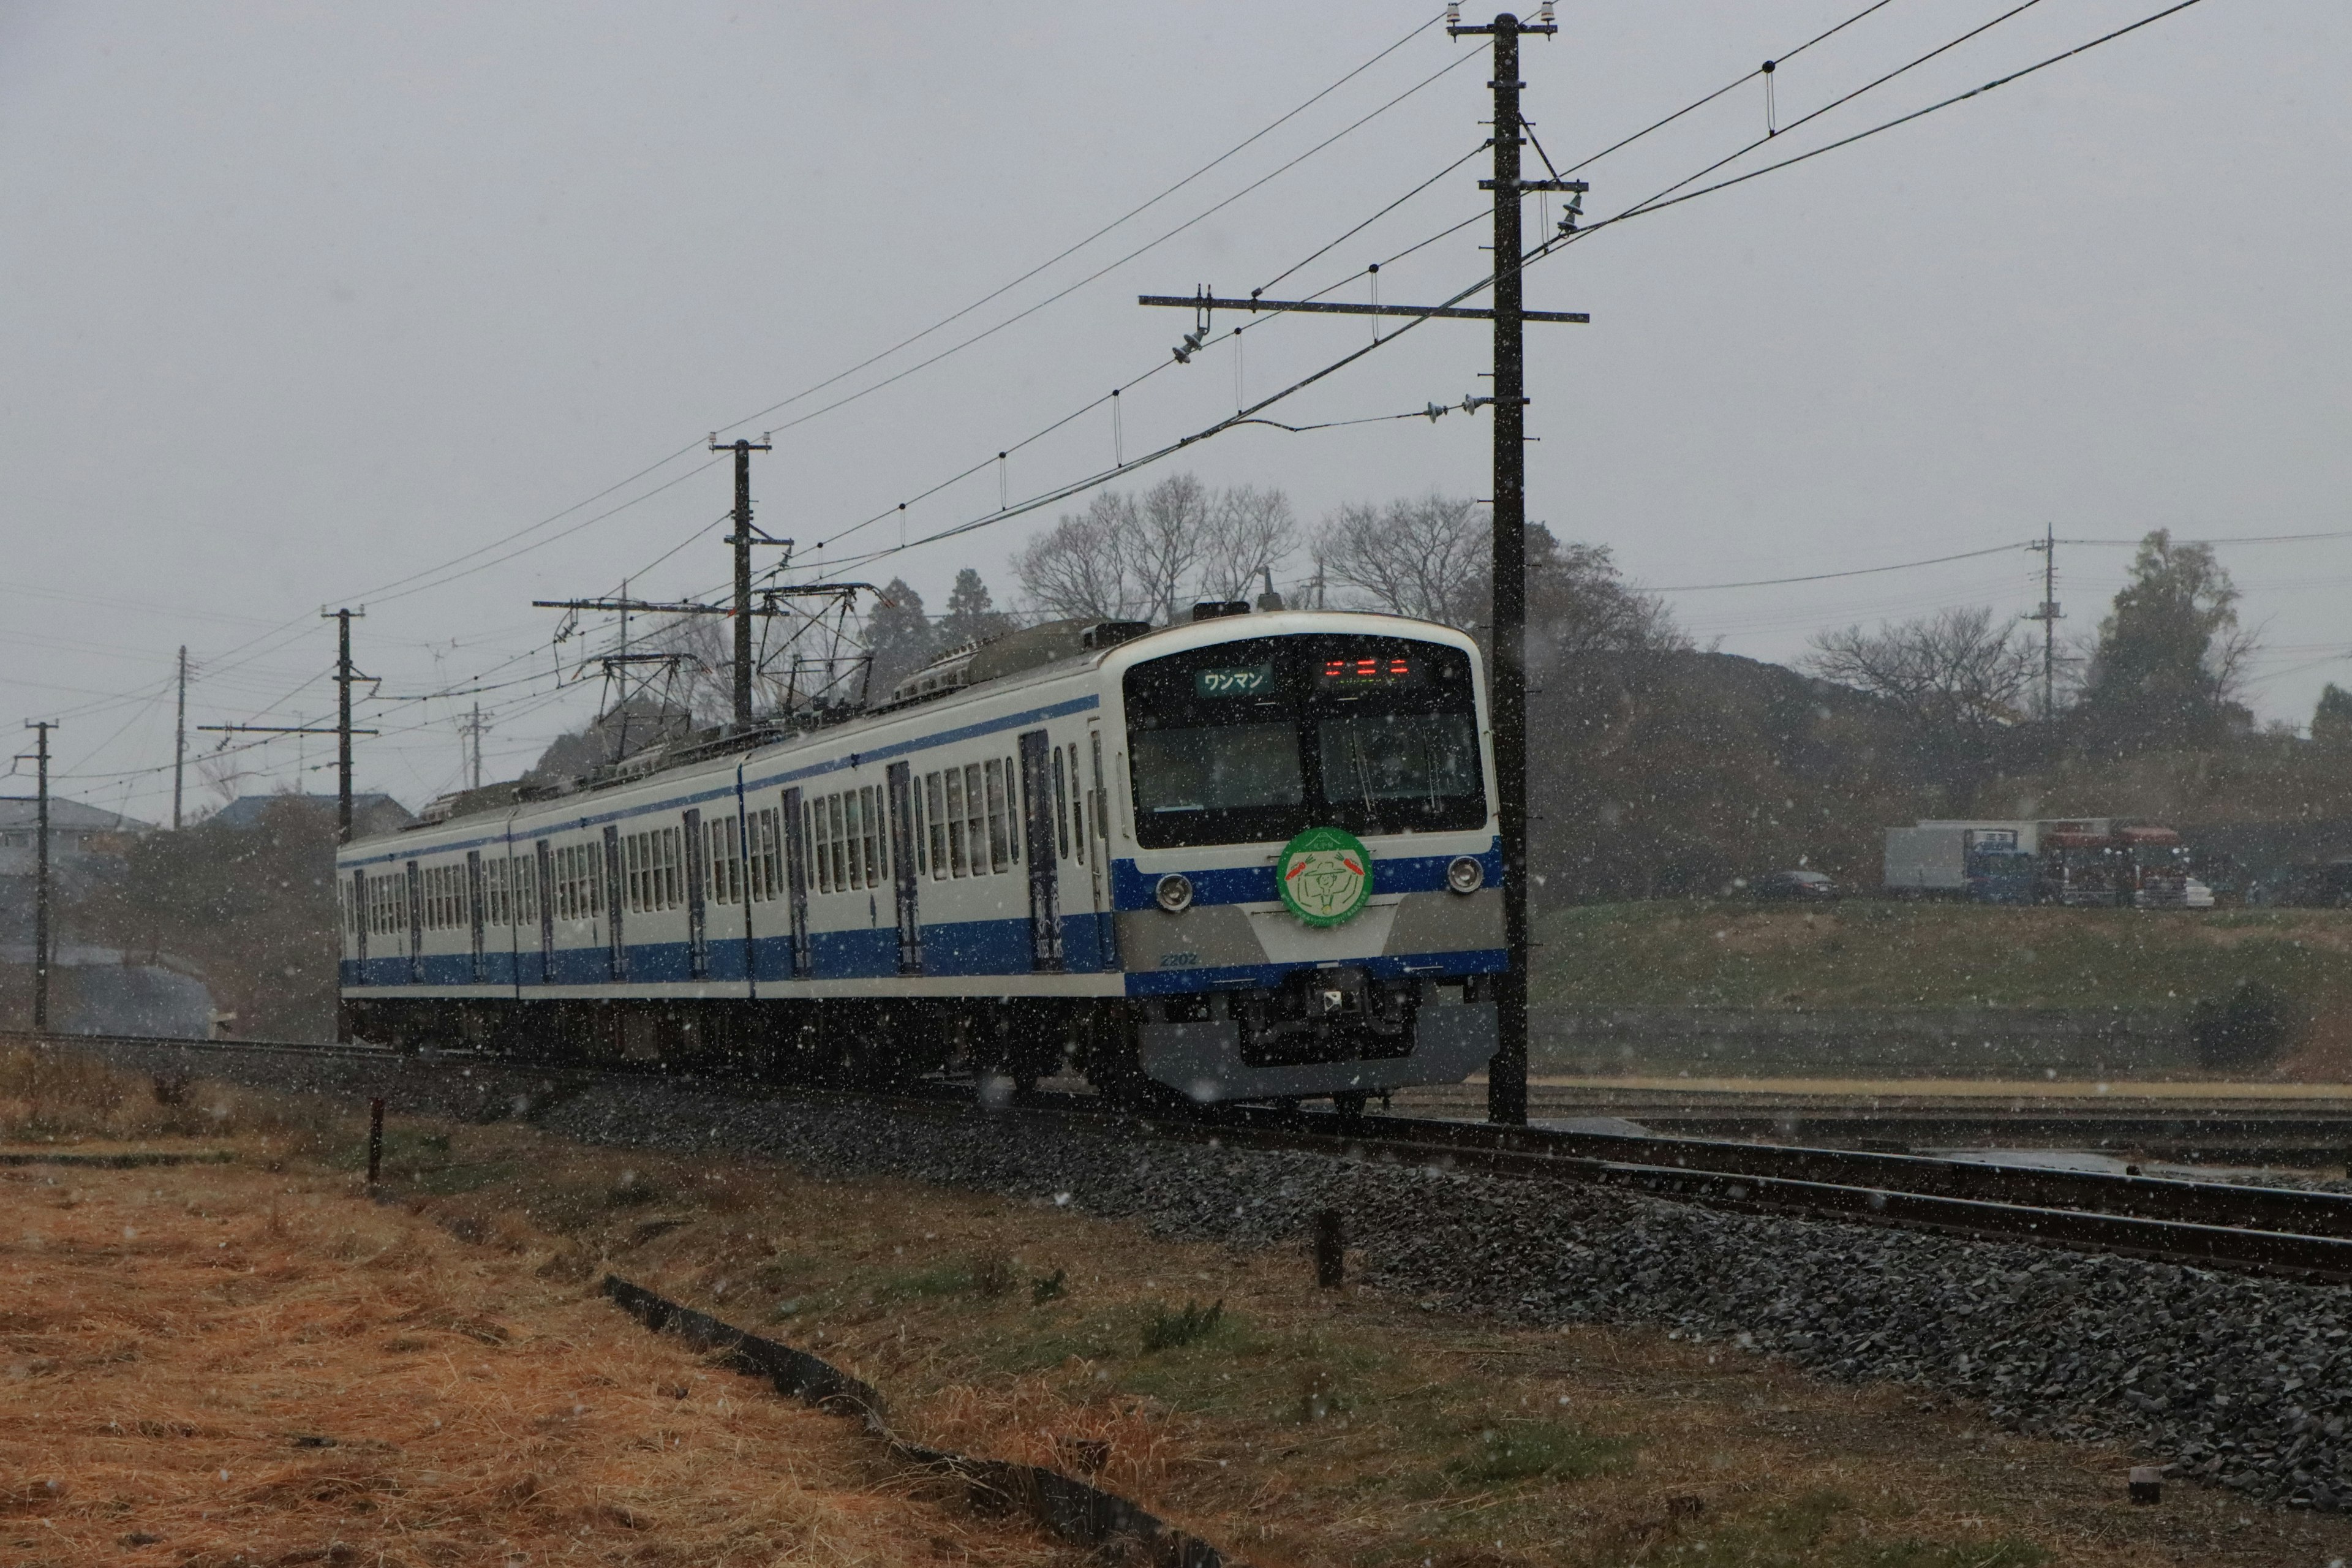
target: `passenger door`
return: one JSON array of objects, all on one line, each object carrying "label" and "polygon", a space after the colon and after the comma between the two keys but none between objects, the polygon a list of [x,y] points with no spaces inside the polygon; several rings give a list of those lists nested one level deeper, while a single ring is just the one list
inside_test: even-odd
[{"label": "passenger door", "polygon": [[1108,814],[1109,794],[1107,784],[1104,740],[1099,721],[1090,721],[1087,727],[1087,779],[1085,811],[1090,890],[1095,919],[1097,964],[1101,971],[1116,971],[1120,967],[1113,908],[1113,882],[1109,860],[1110,846]]},{"label": "passenger door", "polygon": [[541,838],[534,843],[535,876],[535,899],[540,928],[540,980],[541,984],[552,984],[555,977],[555,946],[554,927],[556,897],[551,843]]},{"label": "passenger door", "polygon": [[1066,967],[1058,899],[1058,868],[1053,783],[1053,763],[1045,730],[1023,732],[1018,738],[1023,830],[1026,842],[1033,971],[1059,973]]},{"label": "passenger door", "polygon": [[618,826],[607,825],[603,828],[601,868],[609,935],[608,954],[608,973],[611,980],[619,981],[627,978],[627,959],[625,942],[624,898],[624,871]]},{"label": "passenger door", "polygon": [[467,850],[465,873],[471,948],[471,972],[474,984],[482,984],[486,978],[485,940],[486,936],[486,918],[482,857],[479,850]]},{"label": "passenger door", "polygon": [[423,919],[423,902],[420,865],[416,860],[408,860],[405,866],[405,889],[407,897],[409,977],[412,984],[422,984],[424,977],[424,957],[422,952]]},{"label": "passenger door", "polygon": [[919,908],[919,885],[915,847],[910,764],[903,762],[890,764],[886,771],[886,790],[898,934],[898,965],[899,974],[919,974],[923,968],[923,949]]},{"label": "passenger door", "polygon": [[706,858],[702,815],[698,808],[683,812],[683,829],[687,908],[688,920],[689,976],[695,980],[706,979],[709,971],[707,917]]},{"label": "passenger door", "polygon": [[791,972],[793,978],[811,978],[814,973],[809,930],[808,887],[808,852],[802,789],[794,786],[782,792],[786,890],[790,935]]}]

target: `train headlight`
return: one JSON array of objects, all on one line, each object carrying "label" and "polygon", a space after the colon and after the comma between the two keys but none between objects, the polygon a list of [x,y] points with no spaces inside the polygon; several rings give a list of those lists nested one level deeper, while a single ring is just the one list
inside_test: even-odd
[{"label": "train headlight", "polygon": [[1485,872],[1483,863],[1475,857],[1461,856],[1455,858],[1449,863],[1446,875],[1447,886],[1453,892],[1465,895],[1475,892],[1484,885]]},{"label": "train headlight", "polygon": [[1171,873],[1164,876],[1158,881],[1155,897],[1160,907],[1171,913],[1180,912],[1189,907],[1193,899],[1193,889],[1189,879],[1183,875]]}]

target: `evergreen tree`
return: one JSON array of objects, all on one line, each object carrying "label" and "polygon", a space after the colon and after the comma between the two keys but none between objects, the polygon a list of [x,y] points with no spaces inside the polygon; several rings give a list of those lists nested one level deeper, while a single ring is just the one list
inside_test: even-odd
[{"label": "evergreen tree", "polygon": [[946,612],[936,624],[939,644],[943,649],[993,637],[1013,628],[1011,617],[993,608],[992,595],[974,568],[960,569],[947,600]]},{"label": "evergreen tree", "polygon": [[2233,700],[2255,642],[2237,623],[2238,592],[2209,546],[2198,543],[2174,544],[2166,530],[2148,533],[2100,632],[2082,703],[2082,715],[2093,742],[2119,751],[2210,746],[2250,722],[2250,714]]},{"label": "evergreen tree", "polygon": [[2352,751],[2352,694],[2330,682],[2325,689],[2317,703],[2310,727],[2311,740],[2333,750]]},{"label": "evergreen tree", "polygon": [[899,681],[929,662],[937,649],[938,638],[920,594],[902,579],[895,578],[883,590],[881,599],[866,620],[865,636],[873,661],[866,689],[878,701]]}]

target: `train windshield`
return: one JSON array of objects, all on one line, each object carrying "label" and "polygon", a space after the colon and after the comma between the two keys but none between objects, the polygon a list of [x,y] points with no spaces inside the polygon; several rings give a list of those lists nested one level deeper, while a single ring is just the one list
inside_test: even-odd
[{"label": "train windshield", "polygon": [[1487,819],[1470,660],[1460,649],[1400,638],[1318,635],[1230,642],[1139,664],[1128,672],[1124,686],[1139,843],[1145,848],[1285,840],[1308,826],[1339,826],[1360,835],[1476,828]]}]

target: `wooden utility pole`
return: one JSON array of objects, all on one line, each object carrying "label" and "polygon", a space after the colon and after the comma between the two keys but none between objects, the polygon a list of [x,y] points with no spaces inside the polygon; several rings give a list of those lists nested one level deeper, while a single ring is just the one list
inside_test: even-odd
[{"label": "wooden utility pole", "polygon": [[[767,439],[755,443],[744,438],[721,444],[713,434],[709,444],[712,451],[730,450],[734,453],[735,502],[732,517],[733,530],[728,541],[733,547],[733,616],[734,619],[733,721],[739,726],[749,726],[752,718],[752,661],[751,548],[754,541],[751,521],[750,459],[751,452],[772,450]],[[773,543],[782,542],[762,537],[757,542]]]},{"label": "wooden utility pole", "polygon": [[1196,349],[1214,309],[1488,320],[1493,325],[1492,577],[1490,682],[1502,858],[1507,970],[1495,977],[1499,1047],[1488,1068],[1489,1121],[1523,1125],[1527,1115],[1528,919],[1525,534],[1524,324],[1529,321],[1585,322],[1586,313],[1528,310],[1523,305],[1521,199],[1537,192],[1584,193],[1584,181],[1521,179],[1518,39],[1522,36],[1556,34],[1548,4],[1533,23],[1503,12],[1490,24],[1465,26],[1449,18],[1449,34],[1493,37],[1494,174],[1480,184],[1493,193],[1494,305],[1489,309],[1217,298],[1205,289],[1192,296],[1140,296],[1140,304],[1195,309],[1200,327],[1187,343]]},{"label": "wooden utility pole", "polygon": [[37,799],[34,993],[32,1022],[35,1032],[47,1031],[49,1016],[49,984],[52,958],[50,801],[49,796],[49,732],[58,726],[54,721],[27,721],[26,727],[37,731]]}]

